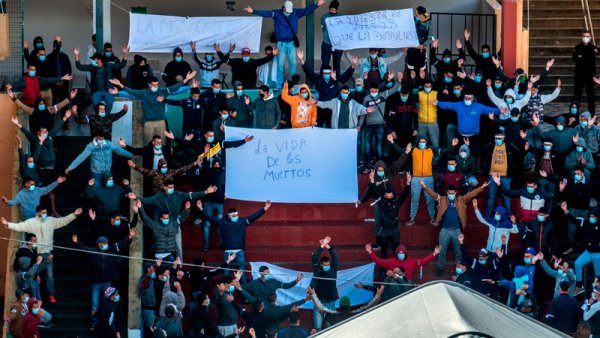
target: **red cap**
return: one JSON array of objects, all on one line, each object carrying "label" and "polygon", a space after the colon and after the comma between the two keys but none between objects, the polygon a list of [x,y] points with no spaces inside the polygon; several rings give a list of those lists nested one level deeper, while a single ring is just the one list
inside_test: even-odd
[{"label": "red cap", "polygon": [[248,48],[243,48],[242,53],[242,55],[249,55],[251,54],[251,50]]}]

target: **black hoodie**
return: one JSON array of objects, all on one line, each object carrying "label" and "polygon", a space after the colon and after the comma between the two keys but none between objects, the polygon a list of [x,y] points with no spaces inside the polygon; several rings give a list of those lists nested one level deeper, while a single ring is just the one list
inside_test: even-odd
[{"label": "black hoodie", "polygon": [[[127,72],[126,77],[125,85],[130,88],[134,89],[139,90],[147,88],[149,79],[153,74],[153,70],[147,62],[146,58],[136,54],[134,57],[134,65],[130,66]],[[146,64],[144,66],[140,66],[141,61],[146,61]]]},{"label": "black hoodie", "polygon": [[192,72],[192,69],[188,62],[184,60],[178,63],[175,59],[175,56],[178,52],[183,54],[181,48],[176,47],[173,52],[173,60],[167,64],[164,70],[162,77],[167,87],[177,84],[179,81],[175,79],[179,75],[185,78],[188,72]]}]

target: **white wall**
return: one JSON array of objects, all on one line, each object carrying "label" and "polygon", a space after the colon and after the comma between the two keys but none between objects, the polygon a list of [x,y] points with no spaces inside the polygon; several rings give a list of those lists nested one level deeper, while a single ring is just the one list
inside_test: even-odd
[{"label": "white wall", "polygon": [[[36,35],[40,35],[44,38],[46,47],[50,46],[54,35],[59,34],[63,37],[63,49],[72,56],[72,48],[76,46],[81,48],[84,55],[92,33],[92,0],[52,0],[49,6],[49,0],[26,0],[25,5],[25,39],[31,41]],[[235,12],[226,11],[225,0],[154,0],[150,1],[132,0],[112,0],[121,7],[128,9],[135,6],[147,6],[149,14],[155,14],[185,16],[221,16],[230,15],[243,16],[248,15],[242,10],[245,5],[250,4],[257,9],[270,9],[280,7],[284,2],[279,0],[242,1],[236,0]],[[490,13],[488,6],[481,0],[461,0],[457,1],[443,0],[423,0],[419,1],[413,0],[341,0],[340,12],[346,14],[353,14],[383,9],[414,7],[421,5],[426,7],[429,11],[459,13]],[[111,19],[112,23],[112,41],[115,51],[119,55],[120,46],[127,43],[129,25],[128,14],[112,5]],[[315,18],[315,58],[319,58],[321,41],[320,18],[327,10],[327,4],[317,10]],[[272,20],[264,19],[262,46],[268,45],[270,33],[274,30]],[[149,60],[160,60],[160,71],[170,59],[172,55],[158,54],[144,54]],[[305,25],[305,20],[301,20],[299,36],[304,47]],[[301,1],[295,0],[296,7],[300,5]]]}]

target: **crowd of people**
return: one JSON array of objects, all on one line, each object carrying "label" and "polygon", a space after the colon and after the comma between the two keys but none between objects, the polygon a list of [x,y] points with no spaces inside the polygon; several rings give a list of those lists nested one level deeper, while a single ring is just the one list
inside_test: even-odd
[{"label": "crowd of people", "polygon": [[[519,68],[511,75],[503,71],[501,54],[485,43],[475,51],[468,29],[454,43],[457,53],[447,49],[439,53],[440,41],[430,38],[431,19],[425,7],[417,7],[413,18],[420,45],[389,57],[385,48],[371,48],[365,58],[334,49],[329,38],[324,19],[340,15],[338,0],[332,0],[322,20],[321,68],[317,71],[297,45],[298,20],[326,4],[323,0],[304,8],[295,8],[290,0],[275,10],[256,10],[247,5],[245,12],[274,20],[277,47],[267,46],[263,58],[253,59],[249,48],[243,48],[241,58],[233,58],[234,45],[224,54],[216,43],[214,51],[198,56],[194,41],[190,44],[195,65],[188,63],[178,47],[158,80],[145,57],[137,54],[123,78],[129,52],[125,45],[119,59],[108,42],[97,52],[94,40],[83,60],[77,47],[73,51],[76,69],[88,73],[89,95],[70,88],[72,69],[70,57],[63,51],[61,38],[57,35],[49,52],[40,36],[23,46],[28,68],[19,81],[5,87],[9,96],[29,119],[28,128],[15,117],[11,118],[30,145],[19,146],[22,189],[12,198],[2,196],[2,203],[20,208],[21,220],[0,219],[6,228],[25,234],[12,264],[18,288],[4,327],[13,338],[41,338],[38,326],[50,324],[52,317],[42,306],[42,298],[58,304],[54,281],[54,231],[82,217],[90,224],[96,243],[82,243],[74,233],[71,246],[89,255],[91,270],[90,329],[100,337],[120,337],[124,329],[118,312],[123,310],[120,294],[127,292],[129,247],[135,239],[138,220],[151,232],[146,245],[149,249],[138,286],[144,331],[150,337],[235,337],[245,332],[252,337],[304,337],[414,288],[415,270],[435,260],[437,278],[451,279],[571,335],[582,319],[589,322],[591,335],[600,336],[600,279],[585,281],[585,267],[592,262],[589,276],[600,276],[600,213],[594,188],[600,174],[597,168],[600,123],[596,123],[594,95],[597,50],[587,30],[573,52],[575,91],[572,101],[564,105],[564,114],[546,114],[544,107],[560,95],[561,80],[552,92],[542,93],[539,86],[546,85],[555,60],[549,60],[542,74],[532,75]],[[370,181],[357,203],[368,203],[374,212],[374,243],[365,244],[365,251],[378,268],[374,286],[357,281],[355,287],[374,292],[370,303],[353,309],[348,296],[339,294],[336,284],[340,259],[329,236],[321,239],[311,258],[314,274],[304,298],[288,304],[277,303],[277,289],[297,288],[304,275],[283,283],[264,266],[259,268],[259,278],[247,281],[245,249],[247,226],[261,218],[272,206],[269,200],[253,214],[241,216],[235,207],[224,211],[225,170],[239,170],[226,167],[225,151],[253,141],[252,134],[236,141],[225,141],[225,126],[265,129],[317,127],[358,130],[356,170]],[[403,226],[415,226],[423,191],[430,225],[440,227],[437,247],[426,257],[413,257],[401,242],[401,205],[410,198],[409,214]],[[94,207],[80,208],[65,216],[59,215],[53,190],[89,157],[90,177],[82,194]],[[128,112],[128,106],[112,114],[115,97],[135,99],[142,105],[144,146],[136,149],[122,140],[112,143],[112,124]],[[181,226],[191,213],[197,216],[193,224],[203,228],[203,252],[210,251],[210,227],[216,228],[224,261],[207,263],[201,258],[184,257]],[[56,168],[55,133],[68,128],[72,118],[75,123],[89,124],[92,140],[67,168]],[[113,175],[113,154],[127,158],[129,167],[145,176],[143,192],[135,194],[126,178],[119,182]],[[487,239],[474,254],[465,248],[465,227],[475,220],[490,229]],[[183,133],[175,136],[166,123],[166,106],[182,107]],[[312,299],[314,306],[311,332],[300,325],[299,306]],[[176,179],[185,175],[199,177],[192,192],[176,191]],[[225,93],[219,77],[223,66],[231,69],[232,93]],[[587,110],[579,108],[584,84],[587,92]],[[447,248],[452,243],[454,263],[447,262]],[[478,195],[485,194],[485,210],[479,210]],[[259,97],[253,100],[244,91],[258,89]],[[404,70],[391,66],[404,57]],[[295,72],[299,62],[307,82]],[[130,200],[131,208],[123,209],[121,201]],[[188,93],[189,98],[179,99],[171,96]],[[84,113],[90,104],[94,113]],[[132,160],[141,157],[141,166]]]}]

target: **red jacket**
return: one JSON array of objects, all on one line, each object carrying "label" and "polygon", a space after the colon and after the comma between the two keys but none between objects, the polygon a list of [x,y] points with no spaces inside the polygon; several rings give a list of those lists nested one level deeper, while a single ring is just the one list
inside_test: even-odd
[{"label": "red jacket", "polygon": [[28,308],[28,311],[23,320],[22,333],[22,338],[36,338],[34,337],[40,338],[40,335],[38,327],[40,321],[39,317],[31,312],[33,304],[37,300],[33,297],[29,299],[27,304]]},{"label": "red jacket", "polygon": [[[25,86],[23,90],[23,103],[29,106],[33,106],[35,104],[35,100],[39,97],[41,97],[40,84],[40,80],[38,76],[30,77],[32,76],[23,76],[24,82],[25,82]],[[52,102],[48,103],[49,104]]]},{"label": "red jacket", "polygon": [[370,256],[373,261],[378,265],[386,269],[391,270],[397,267],[402,267],[405,271],[405,277],[410,280],[414,279],[413,278],[413,273],[416,268],[425,265],[430,262],[434,260],[434,255],[432,254],[420,259],[409,258],[407,257],[403,260],[397,259],[397,254],[400,252],[404,252],[408,257],[408,253],[404,245],[399,245],[396,251],[396,256],[386,259],[382,259],[373,252],[371,252]]}]

